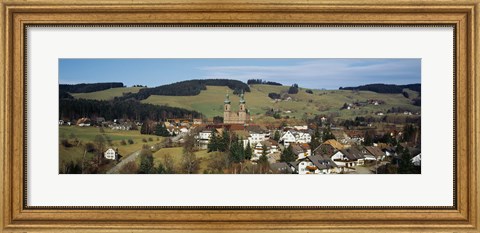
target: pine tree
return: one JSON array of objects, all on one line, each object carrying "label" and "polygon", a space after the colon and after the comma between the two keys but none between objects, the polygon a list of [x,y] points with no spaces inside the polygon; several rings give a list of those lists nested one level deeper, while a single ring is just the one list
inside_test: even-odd
[{"label": "pine tree", "polygon": [[266,145],[263,145],[262,148],[262,154],[257,162],[260,167],[261,171],[261,173],[266,173],[268,171],[269,165],[267,154],[267,149]]},{"label": "pine tree", "polygon": [[217,135],[215,130],[214,129],[211,135],[210,140],[207,146],[208,152],[216,151],[220,150],[219,149],[220,138]]},{"label": "pine tree", "polygon": [[324,142],[331,139],[336,139],[332,132],[331,132],[330,128],[326,127],[326,129],[325,127],[322,133],[322,141]]},{"label": "pine tree", "polygon": [[238,163],[244,161],[245,157],[245,151],[243,146],[239,139],[238,139],[234,137],[230,147],[230,160],[235,163]]},{"label": "pine tree", "polygon": [[218,144],[218,150],[224,152],[228,150],[229,149],[231,140],[229,132],[226,130],[224,130],[221,139],[219,140],[220,142]]},{"label": "pine tree", "polygon": [[408,148],[404,148],[400,155],[399,164],[398,173],[403,174],[409,174],[414,173],[414,166],[412,162],[411,163],[412,158]]},{"label": "pine tree", "polygon": [[365,146],[371,146],[373,143],[373,136],[368,132],[370,131],[366,131],[365,134],[363,144]]},{"label": "pine tree", "polygon": [[288,146],[282,153],[280,159],[281,162],[292,162],[296,160],[295,154],[294,154],[291,146]]},{"label": "pine tree", "polygon": [[155,172],[155,170],[153,162],[153,157],[151,152],[147,149],[143,149],[140,153],[141,162],[140,165],[138,172],[141,174],[150,174]]},{"label": "pine tree", "polygon": [[279,141],[281,136],[279,131],[277,129],[274,134],[274,138],[273,139],[278,142]]},{"label": "pine tree", "polygon": [[[155,135],[159,136],[163,136],[166,137],[171,136],[169,132],[166,128],[164,124],[157,124],[155,131]],[[143,128],[143,125],[142,126]]]},{"label": "pine tree", "polygon": [[143,134],[151,134],[151,132],[150,125],[148,120],[147,120],[143,122],[141,128],[140,133]]},{"label": "pine tree", "polygon": [[251,159],[253,154],[252,149],[250,145],[250,143],[248,140],[247,145],[245,149],[245,159],[249,160]]}]

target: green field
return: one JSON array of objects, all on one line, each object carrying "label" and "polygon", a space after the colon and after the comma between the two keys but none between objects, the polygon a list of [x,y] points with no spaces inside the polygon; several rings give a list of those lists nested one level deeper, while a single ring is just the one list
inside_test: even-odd
[{"label": "green field", "polygon": [[[276,102],[268,97],[268,93],[287,93],[289,87],[283,86],[259,85],[251,85],[251,92],[245,93],[246,104],[254,119],[265,113],[270,108],[278,109],[282,115],[292,117],[301,118],[306,114],[310,116],[321,114],[338,113],[340,118],[349,118],[364,115],[371,115],[380,111],[385,112],[392,107],[400,107],[408,109],[413,112],[420,111],[420,107],[415,106],[410,103],[410,99],[405,98],[402,94],[383,94],[367,91],[354,92],[346,90],[313,90],[313,94],[306,93],[304,88],[300,88],[298,93],[289,95],[293,100],[287,101]],[[207,86],[207,90],[203,91],[198,96],[158,96],[154,95],[143,101],[144,103],[148,103],[178,107],[199,111],[209,117],[218,116],[223,114],[223,101],[227,92],[232,92],[226,87]],[[368,105],[360,109],[346,110],[338,110],[346,103],[351,103],[357,101],[365,101],[368,99],[376,99],[385,101],[385,105]],[[237,111],[239,98],[231,95],[232,109]],[[411,91],[411,96],[414,96],[415,92]],[[285,113],[290,110],[292,113]]]},{"label": "green field", "polygon": [[[157,151],[153,154],[155,167],[157,167],[160,162],[161,164],[163,160],[165,155],[170,155],[174,162],[176,168],[180,167],[182,160],[183,147],[174,147],[172,148],[163,148]],[[203,173],[203,171],[207,168],[209,157],[210,154],[205,150],[200,150],[195,152],[196,157],[201,160],[199,173]],[[140,164],[140,156],[137,160],[137,163]]]},{"label": "green field", "polygon": [[118,88],[113,88],[105,90],[95,92],[87,93],[71,93],[72,96],[76,98],[88,99],[105,100],[110,100],[114,98],[114,97],[118,97],[123,95],[123,93],[129,93],[127,92],[136,93],[143,87],[120,87]]},{"label": "green field", "polygon": [[[89,127],[67,126],[59,126],[59,139],[67,139],[71,141],[76,138],[80,141],[80,145],[75,145],[71,147],[65,147],[61,144],[59,144],[59,156],[60,154],[59,164],[65,163],[70,161],[77,162],[82,161],[85,150],[85,144],[94,141],[95,137],[102,134],[99,127]],[[141,135],[139,130],[131,130],[127,131],[119,130],[112,130],[108,128],[104,128],[104,135],[108,136],[112,141],[112,147],[117,148],[121,156],[127,156],[136,151],[141,149],[144,144],[151,145],[163,141],[164,138],[151,135]],[[128,141],[128,139],[132,139],[135,143],[131,144],[121,145],[122,140]],[[94,154],[87,153],[85,158],[92,158]],[[153,141],[148,141],[150,137]],[[143,139],[148,140],[144,143]]]},{"label": "green field", "polygon": [[[289,86],[257,85],[251,85],[251,92],[245,93],[246,104],[254,120],[261,117],[266,111],[272,108],[281,111],[281,115],[299,118],[323,114],[336,114],[340,118],[351,118],[357,116],[368,116],[380,112],[386,113],[387,110],[393,107],[401,107],[409,110],[413,112],[419,112],[421,107],[415,106],[410,103],[411,99],[417,97],[418,93],[407,89],[410,98],[406,98],[401,94],[384,94],[367,91],[359,91],[355,92],[347,90],[313,90],[313,94],[306,93],[304,88],[299,88],[299,93],[289,95],[293,100],[276,102],[268,97],[268,93],[274,92],[275,93],[286,94],[288,90]],[[227,87],[213,86],[207,86],[207,90],[202,91],[198,96],[163,96],[153,95],[141,102],[159,105],[165,105],[199,111],[209,118],[223,115],[223,102],[226,93],[230,93],[230,97],[232,104],[232,110],[238,110],[238,105],[239,97],[231,94],[232,90]],[[81,96],[93,99],[99,99],[112,98],[115,96],[121,96],[122,92],[114,89],[122,89],[121,87],[108,90],[82,94],[73,95],[78,98]],[[351,103],[357,101],[365,101],[369,99],[385,100],[385,104],[376,106],[372,105],[363,106],[359,109],[345,110],[340,110],[344,103]]]}]

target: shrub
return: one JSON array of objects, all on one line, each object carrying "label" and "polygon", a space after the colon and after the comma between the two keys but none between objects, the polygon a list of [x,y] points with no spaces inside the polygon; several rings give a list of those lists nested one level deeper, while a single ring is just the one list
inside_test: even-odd
[{"label": "shrub", "polygon": [[120,171],[121,174],[136,174],[138,171],[138,167],[135,161],[130,161],[132,162],[128,162]]},{"label": "shrub", "polygon": [[148,141],[152,141],[154,140],[150,137],[149,136]]},{"label": "shrub", "polygon": [[73,145],[66,139],[62,139],[61,142],[61,144],[65,147],[72,147]]},{"label": "shrub", "polygon": [[281,95],[277,93],[269,93],[268,96],[269,98],[274,99],[281,99]]},{"label": "shrub", "polygon": [[130,144],[134,144],[134,141],[132,139],[128,139],[128,143]]},{"label": "shrub", "polygon": [[121,140],[120,144],[123,145],[127,145],[127,143],[124,139],[122,140]]},{"label": "shrub", "polygon": [[309,89],[308,90],[307,88],[306,93],[313,94],[313,91]]},{"label": "shrub", "polygon": [[85,150],[88,152],[95,152],[96,150],[95,145],[93,143],[89,142],[85,144]]},{"label": "shrub", "polygon": [[147,142],[147,140],[148,139],[144,138],[143,137],[142,142]]}]

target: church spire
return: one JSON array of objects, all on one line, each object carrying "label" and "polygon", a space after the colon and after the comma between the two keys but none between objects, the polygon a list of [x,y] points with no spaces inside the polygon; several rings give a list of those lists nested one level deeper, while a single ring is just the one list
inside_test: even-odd
[{"label": "church spire", "polygon": [[226,97],[224,101],[225,104],[230,104],[229,94],[227,92]]},{"label": "church spire", "polygon": [[243,91],[242,89],[240,97],[240,104],[245,104],[246,100],[245,102]]}]

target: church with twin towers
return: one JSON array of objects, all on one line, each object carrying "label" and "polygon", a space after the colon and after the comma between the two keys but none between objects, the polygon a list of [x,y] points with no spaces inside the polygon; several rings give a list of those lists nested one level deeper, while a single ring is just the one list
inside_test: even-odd
[{"label": "church with twin towers", "polygon": [[250,119],[250,115],[247,109],[246,108],[246,100],[245,102],[243,91],[240,96],[239,107],[239,111],[237,112],[233,112],[231,108],[231,102],[227,93],[226,96],[224,103],[224,124],[244,124],[248,123]]}]

